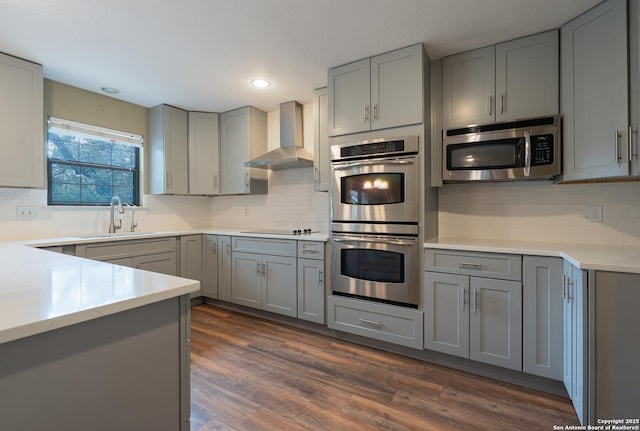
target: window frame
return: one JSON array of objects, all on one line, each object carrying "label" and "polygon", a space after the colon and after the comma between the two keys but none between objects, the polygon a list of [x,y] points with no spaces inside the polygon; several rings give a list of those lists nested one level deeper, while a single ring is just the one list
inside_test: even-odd
[{"label": "window frame", "polygon": [[[53,182],[52,169],[53,165],[60,165],[83,169],[83,168],[109,170],[113,173],[120,172],[133,172],[133,202],[127,201],[123,203],[141,206],[143,194],[143,162],[144,158],[143,145],[143,139],[141,135],[96,126],[53,117],[49,117],[47,123],[46,138],[47,146],[46,150],[47,192],[47,206],[62,207],[67,206],[76,208],[87,207],[102,207],[109,206],[109,202],[82,202],[82,195],[83,186],[80,182],[80,201],[56,201],[52,200],[53,190],[52,186]],[[68,130],[70,135],[82,137],[97,141],[130,146],[135,149],[135,163],[133,167],[124,167],[87,162],[75,161],[49,157],[49,134],[51,129]]]}]

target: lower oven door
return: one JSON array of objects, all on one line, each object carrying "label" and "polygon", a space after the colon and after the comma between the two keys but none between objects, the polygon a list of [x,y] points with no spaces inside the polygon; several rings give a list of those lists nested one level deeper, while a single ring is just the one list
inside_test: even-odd
[{"label": "lower oven door", "polygon": [[418,307],[418,239],[414,237],[388,237],[375,235],[347,234],[333,234],[332,239],[332,289],[334,293],[351,295],[364,298],[414,307]]}]

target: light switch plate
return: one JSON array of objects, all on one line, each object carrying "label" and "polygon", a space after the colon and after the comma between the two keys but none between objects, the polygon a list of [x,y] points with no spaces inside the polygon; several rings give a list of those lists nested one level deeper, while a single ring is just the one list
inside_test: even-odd
[{"label": "light switch plate", "polygon": [[34,206],[17,206],[16,209],[16,219],[19,220],[35,220],[36,218],[36,207]]}]

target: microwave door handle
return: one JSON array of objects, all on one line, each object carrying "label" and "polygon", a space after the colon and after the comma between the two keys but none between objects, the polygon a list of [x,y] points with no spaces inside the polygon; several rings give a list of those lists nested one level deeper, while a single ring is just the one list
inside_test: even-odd
[{"label": "microwave door handle", "polygon": [[336,242],[356,242],[375,243],[388,244],[404,246],[413,246],[414,242],[405,241],[399,240],[391,240],[380,238],[369,238],[347,237],[342,238],[334,238],[333,241]]},{"label": "microwave door handle", "polygon": [[377,159],[375,160],[359,161],[353,162],[349,162],[342,164],[335,164],[333,167],[334,170],[341,170],[359,166],[384,165],[407,165],[414,164],[414,161],[411,159],[407,160],[391,159]]},{"label": "microwave door handle", "polygon": [[531,139],[529,131],[525,131],[524,133],[525,145],[525,157],[524,176],[526,177],[530,176],[531,164]]}]

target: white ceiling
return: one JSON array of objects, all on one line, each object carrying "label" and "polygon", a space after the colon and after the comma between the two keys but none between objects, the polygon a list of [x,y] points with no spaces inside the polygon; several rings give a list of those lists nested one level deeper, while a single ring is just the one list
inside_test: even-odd
[{"label": "white ceiling", "polygon": [[[46,78],[96,92],[105,86],[117,88],[121,92],[114,97],[148,107],[166,103],[186,109],[221,112],[248,104],[270,112],[281,103],[293,99],[306,103],[312,101],[313,89],[327,85],[326,72],[328,68],[422,41],[431,59],[555,28],[597,4],[601,0],[184,0],[0,0],[0,51],[43,64]],[[261,90],[251,88],[248,81],[255,77],[265,77],[273,83],[271,87]]]}]

